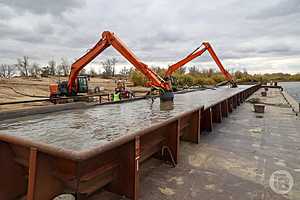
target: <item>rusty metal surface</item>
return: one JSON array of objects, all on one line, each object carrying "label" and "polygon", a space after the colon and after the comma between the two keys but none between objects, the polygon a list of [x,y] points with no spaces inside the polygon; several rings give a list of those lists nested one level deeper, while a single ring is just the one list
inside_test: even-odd
[{"label": "rusty metal surface", "polygon": [[0,139],[6,141],[12,141],[13,143],[24,144],[30,146],[37,146],[40,150],[45,152],[59,154],[77,159],[83,159],[89,153],[98,153],[128,141],[137,135],[149,130],[149,131],[175,118],[198,109],[203,105],[207,107],[211,106],[217,103],[251,87],[252,86],[239,86],[239,88],[226,88],[224,87],[213,90],[198,91],[184,94],[177,94],[173,105],[167,104],[168,105],[161,104],[157,98],[152,104],[151,100],[141,100],[136,102],[113,105],[107,105],[78,110],[71,110],[67,112],[60,112],[44,115],[36,115],[13,120],[0,121]]},{"label": "rusty metal surface", "polygon": [[[266,105],[266,113],[262,114],[257,114],[253,112],[252,105],[247,103],[243,104],[235,111],[226,118],[221,125],[216,125],[211,133],[201,138],[200,144],[193,144],[182,141],[179,155],[179,163],[175,169],[156,159],[150,159],[142,166],[141,171],[140,200],[155,200],[159,199],[168,200],[225,200],[229,199],[238,200],[300,200],[300,159],[299,155],[300,151],[300,118],[295,115],[290,108],[282,105],[282,97],[278,89],[275,90],[271,89],[269,98],[263,101],[273,105]],[[294,184],[288,194],[276,194],[269,185],[271,174],[278,170],[284,170],[288,172],[293,176]],[[117,200],[123,198],[106,192],[102,192],[90,198],[90,200]],[[278,187],[285,189],[288,182],[284,178],[278,182]],[[251,97],[260,97],[260,91]]]},{"label": "rusty metal surface", "polygon": [[[4,151],[4,156],[0,157],[0,161],[5,169],[4,173],[9,175],[0,180],[0,185],[7,184],[10,175],[14,173],[16,178],[4,190],[0,190],[0,197],[11,197],[10,191],[16,181],[22,183],[18,187],[18,192],[13,196],[24,197],[24,190],[27,186],[27,198],[36,200],[42,199],[49,200],[60,194],[67,192],[75,194],[78,200],[85,199],[103,187],[112,192],[136,200],[139,195],[139,185],[140,165],[147,159],[154,156],[167,162],[171,162],[175,166],[179,163],[180,139],[194,143],[199,143],[201,130],[212,131],[212,123],[222,119],[222,101],[228,101],[227,105],[231,104],[235,107],[260,86],[249,87],[245,89],[231,90],[227,88],[221,88],[217,91],[228,94],[218,98],[210,98],[207,94],[204,100],[194,93],[179,94],[176,103],[170,105],[153,103],[150,108],[141,107],[137,109],[134,104],[129,104],[110,105],[108,110],[104,105],[98,112],[104,111],[114,113],[111,108],[118,110],[124,105],[127,109],[131,108],[134,112],[129,113],[128,118],[135,120],[128,124],[128,134],[114,135],[110,141],[96,143],[98,138],[94,138],[95,145],[84,149],[73,149],[58,145],[50,141],[57,141],[66,144],[74,142],[73,137],[78,140],[76,133],[66,131],[58,124],[44,119],[49,115],[38,115],[32,118],[24,118],[20,121],[5,121],[6,125],[12,125],[10,130],[18,134],[0,134],[0,146]],[[136,130],[136,124],[140,118],[145,116],[150,122]],[[87,136],[79,135],[89,142],[82,145],[90,145],[89,137],[91,133],[77,124],[76,128],[86,132]],[[19,132],[18,123],[29,125],[32,132]],[[116,127],[104,123],[105,131],[115,131],[120,125]],[[67,112],[60,112],[58,118],[62,119]],[[205,101],[206,108],[200,106],[201,100]],[[98,123],[108,122],[114,118],[110,118]],[[40,137],[48,142],[42,142],[36,138]],[[72,110],[71,114],[78,112],[78,110]],[[10,159],[7,163],[5,154]],[[20,172],[16,166],[22,167]],[[95,119],[101,119],[98,114]],[[93,131],[94,125],[89,128]],[[113,113],[111,117],[117,117]],[[60,123],[66,123],[65,119]],[[73,119],[73,123],[79,122]],[[193,98],[188,98],[193,94]]]}]

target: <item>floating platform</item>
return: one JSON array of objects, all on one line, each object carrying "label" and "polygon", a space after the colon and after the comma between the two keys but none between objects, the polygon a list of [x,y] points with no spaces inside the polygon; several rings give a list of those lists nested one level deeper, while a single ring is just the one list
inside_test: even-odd
[{"label": "floating platform", "polygon": [[196,91],[188,93],[175,95],[174,103],[154,101],[147,99],[119,104],[114,104],[91,107],[87,109],[78,109],[52,113],[35,115],[14,119],[0,121],[0,162],[2,163],[0,173],[1,178],[0,183],[1,187],[0,198],[8,200],[26,196],[28,200],[50,200],[64,193],[72,193],[79,199],[86,199],[102,188],[106,190],[131,199],[139,199],[140,166],[144,161],[153,156],[164,160],[175,166],[179,161],[180,139],[198,144],[200,140],[201,132],[207,132],[212,131],[213,123],[219,123],[247,98],[261,86],[258,85],[250,86],[241,86],[234,88],[223,87],[212,90]]}]

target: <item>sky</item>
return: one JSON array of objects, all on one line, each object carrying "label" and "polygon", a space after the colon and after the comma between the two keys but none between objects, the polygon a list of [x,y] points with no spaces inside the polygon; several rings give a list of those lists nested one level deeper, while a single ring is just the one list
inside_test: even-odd
[{"label": "sky", "polygon": [[[72,63],[97,43],[101,37],[101,33],[106,30],[115,32],[140,59],[148,65],[166,67],[181,59],[191,52],[204,41],[209,41],[226,68],[232,70],[246,70],[250,73],[270,73],[275,72],[300,73],[300,0],[254,0],[250,1],[234,0],[212,0],[208,1],[202,0],[188,0],[182,1],[176,0],[133,0],[129,1],[119,0],[28,0],[0,0],[0,63],[14,64],[23,55],[29,56],[31,62],[46,64],[49,60],[53,59],[59,62],[62,57]],[[99,69],[103,60],[114,57],[118,60],[118,68],[131,65],[111,47],[106,50],[91,63],[90,67]],[[202,68],[217,68],[207,53],[195,60],[188,65],[196,65]]]}]

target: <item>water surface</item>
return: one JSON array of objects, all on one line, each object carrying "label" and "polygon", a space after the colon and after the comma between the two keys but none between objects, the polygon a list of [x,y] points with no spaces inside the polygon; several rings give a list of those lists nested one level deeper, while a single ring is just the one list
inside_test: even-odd
[{"label": "water surface", "polygon": [[140,100],[128,103],[105,105],[97,106],[87,109],[80,109],[46,114],[34,115],[13,120],[0,121],[0,132],[19,136],[28,139],[52,145],[58,148],[63,148],[78,151],[90,149],[100,145],[104,145],[111,141],[128,134],[133,134],[138,131],[162,122],[170,118],[202,106],[208,106],[227,98],[251,86],[240,86],[237,88],[232,88],[224,87],[213,90],[210,89],[202,91],[198,91],[182,94],[175,94],[174,105],[161,104],[159,99],[155,99],[153,103],[150,99],[144,100]]},{"label": "water surface", "polygon": [[279,85],[283,87],[289,94],[291,96],[298,102],[300,103],[300,82],[280,82]]}]

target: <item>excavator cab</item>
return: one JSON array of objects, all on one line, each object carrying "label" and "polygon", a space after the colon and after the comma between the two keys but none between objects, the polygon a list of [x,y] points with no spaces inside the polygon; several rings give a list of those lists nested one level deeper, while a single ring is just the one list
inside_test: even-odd
[{"label": "excavator cab", "polygon": [[57,98],[63,96],[74,96],[78,94],[79,93],[87,93],[88,91],[88,81],[87,76],[78,76],[75,81],[75,83],[72,88],[72,92],[70,93],[68,89],[68,81],[63,81],[56,83],[50,84],[50,99],[53,98]]},{"label": "excavator cab", "polygon": [[88,91],[88,81],[87,76],[78,76],[76,81],[77,81],[76,85],[77,89],[77,93],[87,93]]}]

